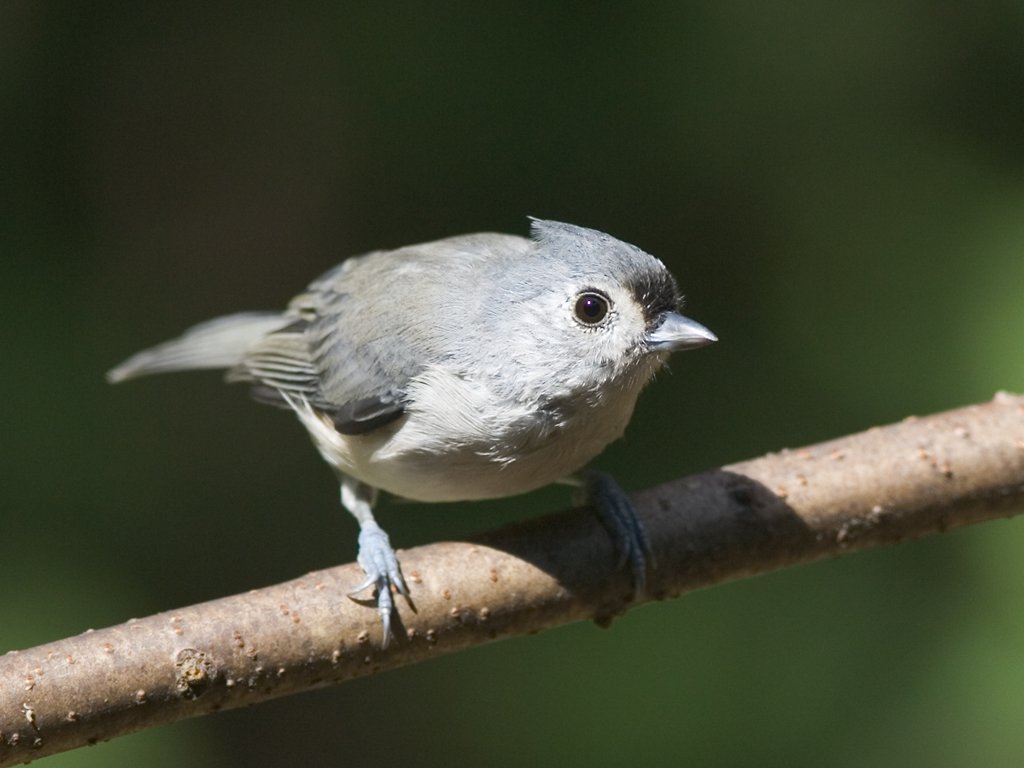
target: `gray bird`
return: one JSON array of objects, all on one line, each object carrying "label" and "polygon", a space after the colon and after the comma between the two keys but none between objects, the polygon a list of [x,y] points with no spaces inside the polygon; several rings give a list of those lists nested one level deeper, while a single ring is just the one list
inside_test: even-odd
[{"label": "gray bird", "polygon": [[578,471],[626,429],[638,396],[671,352],[703,346],[717,339],[709,329],[677,313],[682,296],[661,260],[599,231],[534,218],[531,239],[497,233],[476,233],[350,258],[319,277],[282,312],[241,313],[218,318],[187,330],[181,337],[136,354],[107,374],[111,383],[158,372],[225,367],[228,381],[248,383],[256,400],[293,409],[340,480],[341,502],[360,524],[358,561],[367,576],[350,594],[374,587],[387,645],[393,608],[392,588],[409,597],[395,553],[371,512],[379,490],[422,502],[489,499],[521,494],[558,481],[578,485],[614,536],[623,558],[631,566],[636,590],[642,593],[648,554],[647,536],[624,492],[605,474]]}]

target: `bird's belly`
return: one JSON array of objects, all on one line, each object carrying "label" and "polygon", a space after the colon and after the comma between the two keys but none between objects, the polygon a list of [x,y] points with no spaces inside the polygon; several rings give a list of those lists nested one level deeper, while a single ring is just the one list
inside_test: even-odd
[{"label": "bird's belly", "polygon": [[353,468],[352,474],[373,485],[397,496],[424,502],[464,501],[497,498],[521,494],[550,484],[575,471],[579,465],[567,471],[553,470],[550,462],[538,459],[535,455],[522,456],[510,463],[497,463],[481,457],[469,455],[436,455],[417,453],[394,458],[387,461]]},{"label": "bird's belly", "polygon": [[498,408],[492,391],[483,385],[435,367],[419,377],[409,388],[410,405],[400,419],[364,435],[338,434],[329,418],[306,405],[296,410],[324,458],[339,471],[379,489],[413,500],[432,502],[486,499],[516,495],[548,485],[578,471],[625,431],[645,377],[638,377],[623,387],[610,388],[596,401],[558,405],[503,401]]},{"label": "bird's belly", "polygon": [[521,430],[460,441],[425,440],[418,436],[411,439],[404,432],[418,433],[415,422],[402,424],[391,434],[343,436],[344,449],[323,456],[342,471],[364,482],[398,496],[424,502],[462,501],[505,497],[525,493],[558,481],[579,470],[623,433],[629,414],[620,419],[580,418],[557,429],[531,432]]}]

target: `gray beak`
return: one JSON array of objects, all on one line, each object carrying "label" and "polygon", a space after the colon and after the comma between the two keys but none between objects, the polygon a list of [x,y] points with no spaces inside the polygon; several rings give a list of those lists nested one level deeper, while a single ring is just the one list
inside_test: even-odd
[{"label": "gray beak", "polygon": [[648,342],[650,350],[654,352],[660,352],[664,351],[673,352],[701,347],[711,343],[717,341],[717,336],[704,326],[675,312],[669,312],[664,314],[661,324],[653,331],[648,334]]}]

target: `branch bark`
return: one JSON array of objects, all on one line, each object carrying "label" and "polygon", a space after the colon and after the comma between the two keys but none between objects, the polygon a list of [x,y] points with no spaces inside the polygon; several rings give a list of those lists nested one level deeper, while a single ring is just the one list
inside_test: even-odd
[{"label": "branch bark", "polygon": [[[512,525],[465,542],[442,542],[399,553],[415,605],[400,604],[399,638],[383,651],[376,611],[345,595],[362,577],[355,563],[315,572],[289,582],[128,622],[0,657],[0,767],[22,762],[153,726],[341,682],[498,639],[584,619],[606,623],[632,606],[628,573],[614,570],[615,551],[595,518],[584,511],[570,511]],[[634,503],[648,530],[657,566],[648,574],[648,600],[662,600],[717,583],[1015,514],[1024,510],[1024,397],[1000,393],[991,402],[903,422],[798,450],[788,450],[678,480],[635,494]]]}]

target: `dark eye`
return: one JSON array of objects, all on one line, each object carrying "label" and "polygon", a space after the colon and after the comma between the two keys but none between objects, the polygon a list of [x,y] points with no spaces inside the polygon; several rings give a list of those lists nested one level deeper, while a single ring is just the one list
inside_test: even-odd
[{"label": "dark eye", "polygon": [[599,293],[591,292],[580,294],[575,305],[575,314],[578,320],[586,324],[591,325],[599,323],[605,318],[609,310],[609,302],[607,298]]}]

